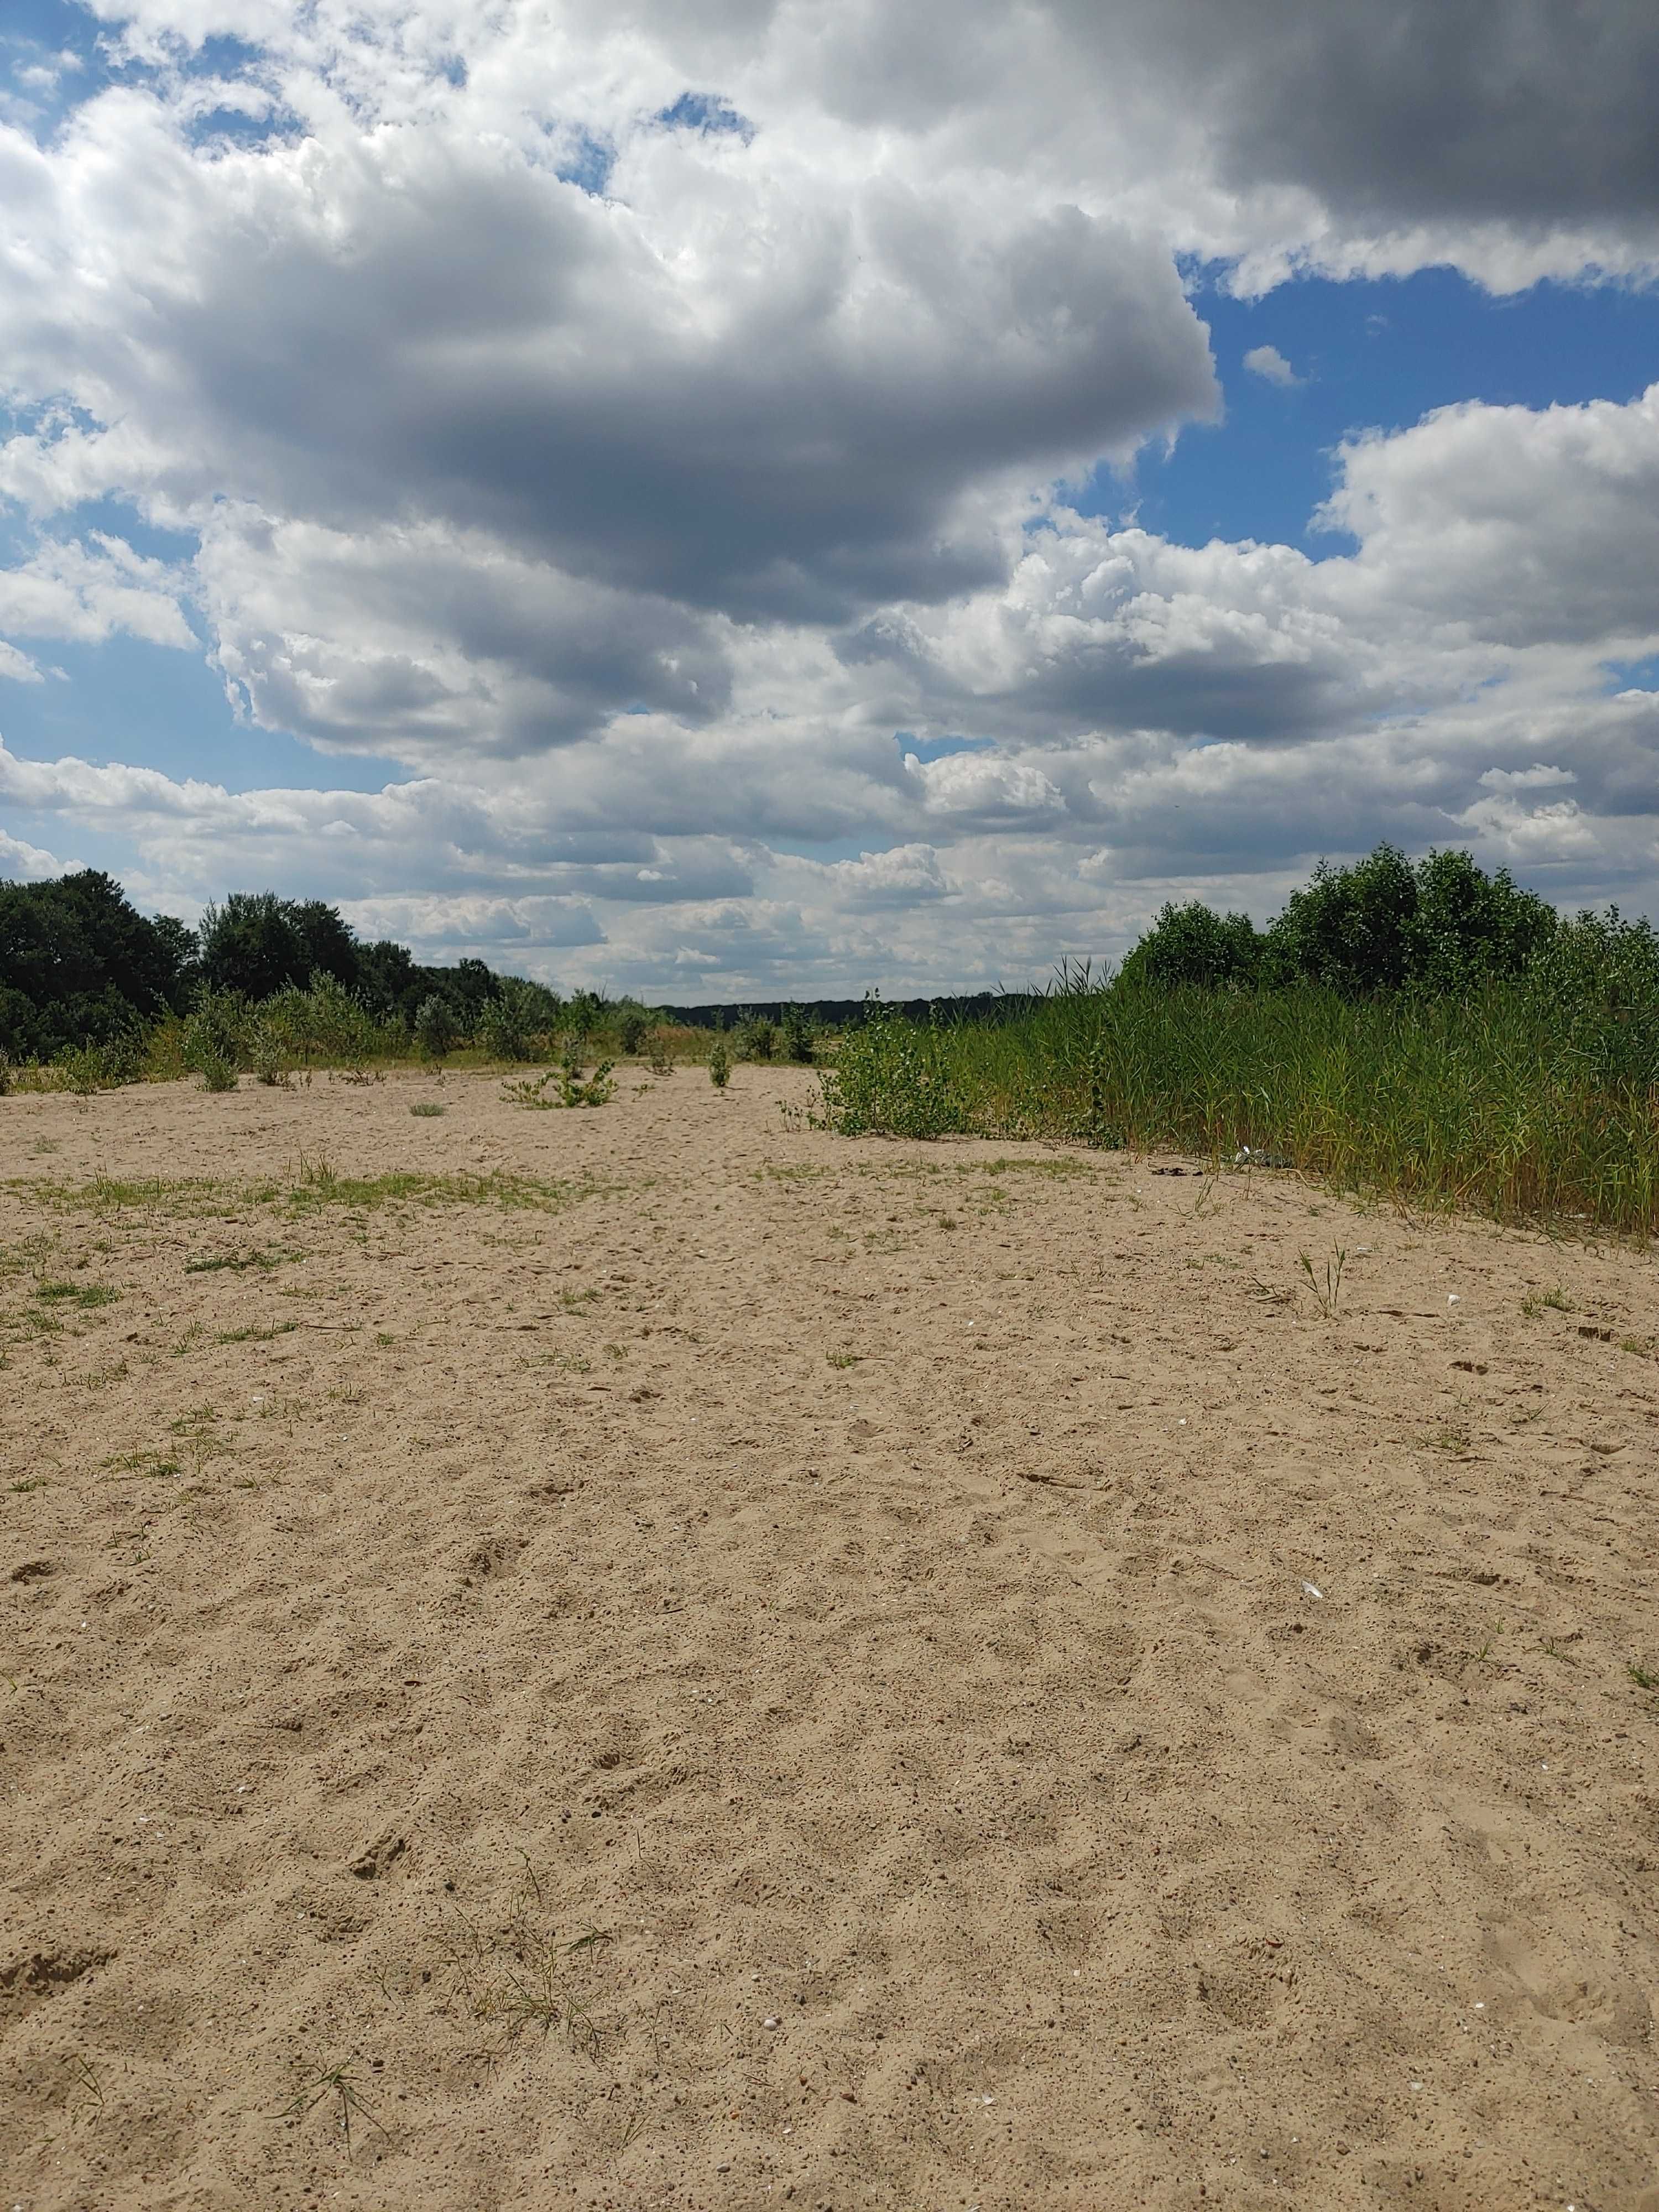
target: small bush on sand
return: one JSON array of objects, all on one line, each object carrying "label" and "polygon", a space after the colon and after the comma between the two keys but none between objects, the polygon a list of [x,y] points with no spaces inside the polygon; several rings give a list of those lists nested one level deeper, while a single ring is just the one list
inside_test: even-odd
[{"label": "small bush on sand", "polygon": [[449,1001],[434,993],[421,1001],[414,1018],[414,1033],[417,1048],[422,1058],[434,1063],[441,1063],[454,1048],[457,1037],[456,1024]]},{"label": "small bush on sand", "polygon": [[732,1064],[730,1050],[723,1036],[717,1036],[711,1048],[708,1065],[711,1082],[716,1089],[724,1091],[729,1081]]},{"label": "small bush on sand", "polygon": [[781,1044],[784,1058],[797,1065],[811,1065],[816,1056],[816,1042],[811,1018],[803,1006],[792,1004],[783,1010],[781,1027]]},{"label": "small bush on sand", "polygon": [[[583,1080],[581,1062],[574,1051],[567,1054],[560,1068],[548,1071],[544,1075],[502,1085],[502,1102],[534,1109],[595,1108],[604,1105],[615,1095],[616,1085],[612,1076],[613,1062],[601,1060],[591,1078]],[[558,1095],[548,1097],[547,1085],[558,1082]]]}]

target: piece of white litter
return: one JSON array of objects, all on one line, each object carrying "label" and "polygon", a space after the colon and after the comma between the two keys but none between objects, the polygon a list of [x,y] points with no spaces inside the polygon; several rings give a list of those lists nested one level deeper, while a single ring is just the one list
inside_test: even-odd
[{"label": "piece of white litter", "polygon": [[775,2016],[767,2016],[763,2024],[768,2030],[776,2030],[780,2025],[780,2020]]},{"label": "piece of white litter", "polygon": [[981,2101],[982,2106],[988,2106],[994,2103],[994,2096],[987,2094],[981,2096]]},{"label": "piece of white litter", "polygon": [[1447,1300],[1448,1305],[1454,1305],[1461,1301],[1458,1294],[1449,1294]]},{"label": "piece of white litter", "polygon": [[1323,1600],[1323,1592],[1310,1582],[1304,1581],[1301,1586],[1304,1594],[1316,1600]]}]

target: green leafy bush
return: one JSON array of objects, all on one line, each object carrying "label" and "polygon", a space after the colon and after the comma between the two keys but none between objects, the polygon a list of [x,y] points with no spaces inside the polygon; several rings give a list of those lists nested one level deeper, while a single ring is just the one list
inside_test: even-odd
[{"label": "green leafy bush", "polygon": [[740,1056],[753,1061],[768,1062],[773,1059],[778,1039],[778,1025],[769,1017],[757,1014],[748,1017],[740,1025],[737,1034],[737,1046]]},{"label": "green leafy bush", "polygon": [[413,1031],[417,1048],[424,1059],[439,1064],[454,1049],[459,1032],[451,1003],[442,996],[433,993],[420,1002],[414,1018]]},{"label": "green leafy bush", "polygon": [[[567,1054],[560,1067],[538,1077],[504,1084],[501,1094],[504,1103],[538,1110],[600,1107],[616,1094],[612,1060],[601,1060],[590,1078],[583,1079],[583,1065],[574,1051]],[[547,1097],[547,1085],[556,1081],[560,1088],[556,1097]]]},{"label": "green leafy bush", "polygon": [[797,1065],[811,1065],[816,1058],[816,1040],[811,1018],[804,1006],[792,1003],[783,1009],[781,1025],[781,1043],[784,1058]]},{"label": "green leafy bush", "polygon": [[833,1066],[821,1077],[819,1121],[849,1133],[881,1133],[926,1139],[963,1132],[973,1127],[973,1104],[957,1079],[961,1030],[913,1025],[872,998],[866,1004],[866,1018],[843,1036]]},{"label": "green leafy bush", "polygon": [[729,1083],[732,1064],[730,1050],[723,1036],[717,1036],[711,1048],[708,1066],[711,1082],[716,1089],[723,1091]]}]

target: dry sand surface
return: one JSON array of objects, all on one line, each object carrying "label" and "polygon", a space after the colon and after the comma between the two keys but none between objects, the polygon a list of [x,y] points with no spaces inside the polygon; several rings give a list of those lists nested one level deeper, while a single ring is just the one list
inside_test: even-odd
[{"label": "dry sand surface", "polygon": [[[811,1079],[744,1066],[723,1099],[698,1071],[626,1079],[602,1111],[525,1113],[481,1074],[207,1096],[177,1085],[0,1104],[3,1653],[0,1655],[0,2160],[9,2207],[1659,2207],[1654,2024],[1659,1705],[1630,1670],[1659,1672],[1652,1577],[1659,1291],[1650,1255],[1350,1207],[1289,1176],[1012,1146],[845,1141],[785,1121]],[[1348,1252],[1337,1317],[1322,1318],[1297,1261]]]}]

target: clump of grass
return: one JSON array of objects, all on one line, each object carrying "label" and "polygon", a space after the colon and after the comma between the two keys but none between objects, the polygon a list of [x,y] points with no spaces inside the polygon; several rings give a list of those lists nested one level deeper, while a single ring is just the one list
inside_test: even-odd
[{"label": "clump of grass", "polygon": [[417,1118],[439,1118],[446,1113],[446,1108],[442,1103],[430,1101],[416,1101],[410,1105],[409,1111],[411,1116]]},{"label": "clump of grass", "polygon": [[578,1980],[581,1973],[592,1967],[615,1939],[609,1930],[592,1929],[573,1939],[562,1939],[545,1921],[542,1887],[527,1859],[505,1918],[495,1925],[453,1907],[437,1933],[437,1947],[443,1976],[475,2019],[495,2028],[497,2040],[485,2056],[499,2058],[526,2030],[536,2029],[545,2038],[556,2033],[568,2045],[597,2062],[602,2052],[605,2033]]},{"label": "clump of grass", "polygon": [[70,1303],[79,1310],[94,1310],[115,1302],[120,1292],[112,1286],[100,1284],[80,1285],[66,1280],[46,1280],[38,1285],[35,1296],[45,1303]]},{"label": "clump of grass", "polygon": [[834,1369],[844,1370],[860,1364],[863,1356],[847,1350],[829,1352],[826,1355],[827,1362]]},{"label": "clump of grass", "polygon": [[1347,1254],[1345,1248],[1334,1248],[1325,1263],[1322,1277],[1316,1273],[1312,1261],[1306,1250],[1298,1253],[1299,1263],[1322,1316],[1328,1321],[1336,1318]]},{"label": "clump of grass", "polygon": [[270,1270],[302,1256],[296,1253],[264,1251],[256,1249],[244,1255],[225,1255],[185,1262],[184,1273],[200,1273],[228,1270],[239,1273],[252,1269]]},{"label": "clump of grass", "polygon": [[343,2137],[349,2160],[352,2154],[351,2130],[354,2118],[367,2121],[384,2136],[390,2133],[362,2097],[355,2072],[348,2062],[322,2069],[306,2081],[291,2101],[274,2117],[298,2120],[306,2118],[320,2103],[334,2100],[337,2124]]},{"label": "clump of grass", "polygon": [[106,1471],[155,1479],[175,1477],[181,1473],[180,1462],[175,1456],[151,1449],[112,1455],[102,1462]]}]

